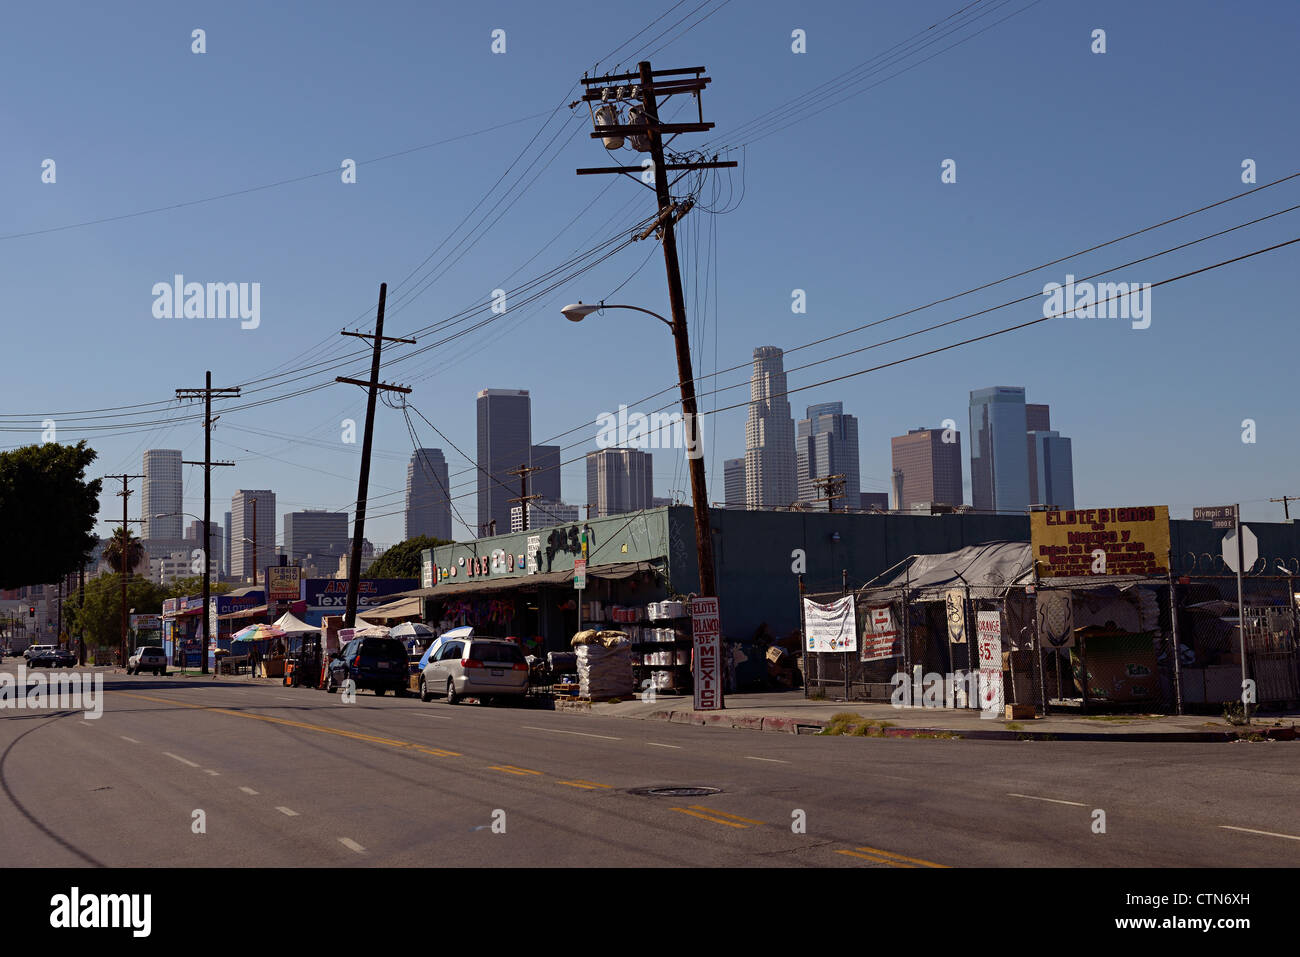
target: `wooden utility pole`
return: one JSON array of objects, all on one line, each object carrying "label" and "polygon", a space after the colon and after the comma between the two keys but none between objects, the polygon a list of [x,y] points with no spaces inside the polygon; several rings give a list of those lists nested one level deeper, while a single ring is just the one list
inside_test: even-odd
[{"label": "wooden utility pole", "polygon": [[[202,559],[203,563],[203,605],[200,617],[200,652],[201,674],[207,674],[207,651],[210,638],[208,626],[210,600],[210,580],[211,468],[215,466],[233,466],[235,462],[223,461],[214,463],[211,459],[210,433],[212,424],[217,420],[211,414],[212,396],[231,397],[240,395],[240,387],[229,387],[213,388],[211,371],[207,370],[204,388],[188,388],[176,389],[177,398],[204,398],[205,457],[203,461],[183,461],[183,464],[204,466],[204,499]],[[185,666],[184,660],[180,668]]]},{"label": "wooden utility pole", "polygon": [[1300,496],[1284,496],[1280,498],[1271,498],[1269,502],[1281,502],[1284,506],[1284,516],[1285,520],[1289,521],[1289,501],[1296,500],[1300,500]]},{"label": "wooden utility pole", "polygon": [[363,541],[376,398],[379,390],[409,394],[411,389],[399,386],[381,383],[379,379],[382,345],[384,341],[412,344],[417,340],[401,338],[387,338],[382,335],[386,297],[386,283],[381,283],[374,336],[343,330],[343,335],[374,340],[370,378],[367,382],[345,377],[336,377],[336,381],[362,386],[368,389],[367,407],[354,524],[354,534],[349,566],[349,582],[343,628],[353,628],[357,605]]},{"label": "wooden utility pole", "polygon": [[122,498],[123,513],[122,518],[122,539],[120,544],[121,582],[121,629],[119,654],[121,658],[121,664],[125,669],[127,657],[126,652],[128,630],[127,605],[128,556],[129,535],[128,500],[130,495],[129,480],[133,478],[144,479],[144,475],[124,474],[107,475],[107,479],[121,479],[123,486],[122,491],[114,493]]},{"label": "wooden utility pole", "polygon": [[520,497],[508,499],[508,504],[518,502],[521,506],[522,531],[526,531],[530,528],[529,517],[529,508],[531,501],[543,497],[537,494],[529,495],[528,490],[528,476],[533,472],[540,471],[539,467],[532,467],[521,464],[517,469],[509,470],[506,474],[519,476],[521,485]]},{"label": "wooden utility pole", "polygon": [[846,476],[842,474],[835,474],[822,477],[816,477],[811,480],[821,494],[818,498],[810,500],[807,504],[824,501],[828,502],[828,511],[835,511],[835,499],[846,497]]},{"label": "wooden utility pole", "polygon": [[[591,138],[632,137],[634,146],[644,137],[643,150],[651,156],[659,218],[654,228],[662,235],[682,404],[688,447],[688,457],[694,512],[697,559],[701,595],[716,597],[717,593],[705,471],[700,440],[698,413],[681,276],[674,230],[675,223],[689,208],[689,201],[679,207],[670,196],[669,172],[735,167],[735,161],[665,162],[663,137],[710,130],[715,125],[702,119],[701,93],[711,80],[703,74],[705,67],[652,71],[649,61],[641,61],[637,72],[582,79],[587,91],[581,100],[590,103],[624,100],[624,87],[629,98],[641,103],[641,121],[626,125],[596,125]],[[661,123],[659,119],[659,96],[666,98],[680,94],[694,96],[700,109],[697,123]],[[628,166],[577,169],[578,175],[607,174],[628,174]]]}]

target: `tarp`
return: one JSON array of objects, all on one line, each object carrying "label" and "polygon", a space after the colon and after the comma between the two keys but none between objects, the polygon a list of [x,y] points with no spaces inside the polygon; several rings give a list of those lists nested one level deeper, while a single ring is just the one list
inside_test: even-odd
[{"label": "tarp", "polygon": [[422,615],[421,598],[403,598],[378,607],[367,609],[366,614],[371,621],[378,622],[385,622],[413,616],[418,616]]},{"label": "tarp", "polygon": [[313,626],[302,621],[290,613],[286,613],[274,622],[274,626],[280,629],[287,635],[294,635],[320,632],[320,626]]},{"label": "tarp", "polygon": [[918,597],[940,599],[947,590],[968,584],[973,588],[1008,587],[1025,584],[1031,580],[1031,545],[1026,542],[993,542],[963,548],[953,552],[913,556],[909,567],[895,574],[891,579],[864,591],[869,592],[879,589],[897,590],[906,584]]}]

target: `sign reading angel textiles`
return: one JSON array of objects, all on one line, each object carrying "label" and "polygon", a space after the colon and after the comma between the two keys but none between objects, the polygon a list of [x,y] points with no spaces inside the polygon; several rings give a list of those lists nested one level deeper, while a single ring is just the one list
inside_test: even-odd
[{"label": "sign reading angel textiles", "polygon": [[722,708],[722,684],[719,609],[718,599],[714,597],[701,597],[691,599],[694,658],[694,710],[716,710]]},{"label": "sign reading angel textiles", "polygon": [[1168,506],[1133,507],[1031,512],[1031,546],[1040,577],[1128,575],[1161,576],[1167,574],[1170,543]]}]

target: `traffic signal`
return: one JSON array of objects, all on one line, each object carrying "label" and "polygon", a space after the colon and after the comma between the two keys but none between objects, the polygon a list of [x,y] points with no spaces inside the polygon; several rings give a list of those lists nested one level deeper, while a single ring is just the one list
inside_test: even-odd
[{"label": "traffic signal", "polygon": [[36,610],[34,606],[29,606],[29,617],[34,618],[36,614]]}]

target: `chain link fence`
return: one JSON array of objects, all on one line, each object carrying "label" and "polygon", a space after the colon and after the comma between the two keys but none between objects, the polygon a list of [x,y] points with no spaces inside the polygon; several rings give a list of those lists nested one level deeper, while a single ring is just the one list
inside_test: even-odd
[{"label": "chain link fence", "polygon": [[[1238,628],[1235,574],[1203,574],[1166,578],[1127,578],[1118,582],[1045,579],[1033,587],[1021,583],[956,587],[918,593],[902,587],[827,590],[803,593],[805,599],[828,605],[851,593],[855,596],[855,651],[812,652],[804,642],[802,666],[807,697],[896,704],[900,684],[930,683],[933,675],[962,689],[972,668],[978,668],[978,636],[981,618],[988,629],[995,623],[1001,655],[1003,701],[1036,714],[1080,712],[1139,713],[1220,713],[1243,699],[1243,677],[1252,684],[1254,707],[1285,709],[1300,705],[1300,661],[1294,575],[1248,576],[1244,581],[1244,627]],[[873,617],[898,631],[889,655],[875,658],[866,649],[873,631]],[[959,693],[950,706],[980,707],[979,702]],[[1246,661],[1245,676],[1242,667],[1243,632]]]}]

